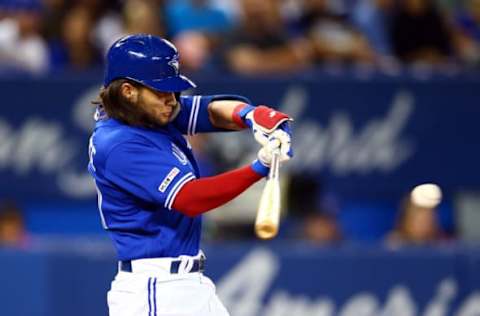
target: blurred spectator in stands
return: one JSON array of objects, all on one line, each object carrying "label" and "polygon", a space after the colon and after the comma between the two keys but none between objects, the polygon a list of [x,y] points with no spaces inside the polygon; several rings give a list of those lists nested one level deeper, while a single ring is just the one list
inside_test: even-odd
[{"label": "blurred spectator in stands", "polygon": [[342,235],[336,217],[337,209],[334,203],[328,198],[323,189],[319,179],[303,174],[293,173],[290,178],[287,195],[287,202],[288,218],[286,221],[293,224],[288,235],[295,238],[306,240],[319,244],[331,243],[341,241]]},{"label": "blurred spectator in stands", "polygon": [[42,19],[42,5],[41,0],[5,0],[0,2],[3,18],[0,22],[0,67],[4,69],[40,74],[48,70],[48,48],[46,43],[40,34]]},{"label": "blurred spectator in stands", "polygon": [[420,204],[410,197],[405,198],[401,206],[397,223],[394,229],[387,237],[387,242],[392,246],[397,246],[407,244],[419,245],[426,244],[441,240],[445,237],[439,226],[437,215],[437,211],[435,206]]},{"label": "blurred spectator in stands", "polygon": [[178,34],[173,40],[174,45],[177,47],[180,55],[182,69],[188,73],[198,71],[206,68],[214,52],[215,43],[212,38],[201,32],[191,31],[187,31]]},{"label": "blurred spectator in stands", "polygon": [[54,40],[60,38],[62,21],[66,11],[67,5],[65,0],[44,0],[44,9],[43,16],[44,16],[42,28],[42,33],[45,38],[49,44]]},{"label": "blurred spectator in stands", "polygon": [[102,61],[101,53],[97,50],[92,41],[92,31],[95,24],[95,17],[89,7],[80,3],[67,10],[62,22],[61,35],[61,39],[51,44],[51,61],[53,69],[89,70],[97,66],[101,65]]},{"label": "blurred spectator in stands", "polygon": [[389,57],[393,55],[392,46],[389,33],[392,12],[394,8],[394,0],[358,0],[353,10],[352,17],[353,22],[356,26],[365,36],[373,49],[377,55],[381,56]]},{"label": "blurred spectator in stands", "polygon": [[232,27],[232,23],[224,12],[212,6],[208,0],[185,0],[177,1],[169,0],[166,5],[166,17],[169,34],[180,53],[184,70],[188,72],[201,70],[202,68],[206,67],[219,43],[222,39]]},{"label": "blurred spectator in stands", "polygon": [[156,0],[126,0],[120,8],[122,14],[118,14],[117,11],[112,9],[118,6],[113,6],[98,22],[94,30],[94,34],[97,44],[103,55],[105,55],[109,47],[120,37],[130,34],[144,33],[164,37],[166,36],[166,29],[161,5],[162,1]]},{"label": "blurred spectator in stands", "polygon": [[215,8],[223,12],[227,17],[229,21],[233,22],[234,25],[239,20],[241,8],[240,10],[240,4],[238,0],[210,0],[211,5]]},{"label": "blurred spectator in stands", "polygon": [[165,9],[169,35],[173,38],[183,32],[196,31],[212,35],[226,33],[232,26],[231,22],[224,12],[212,6],[209,0],[171,0],[166,3]]},{"label": "blurred spectator in stands", "polygon": [[166,36],[166,30],[163,16],[161,13],[161,8],[159,5],[159,1],[151,0],[129,0],[125,2],[123,9],[124,23],[124,30],[125,34],[134,34],[141,33],[152,34],[158,36]]},{"label": "blurred spectator in stands", "polygon": [[398,8],[392,18],[392,24],[391,37],[395,55],[404,62],[409,63],[432,64],[432,65],[446,63],[452,54],[451,39],[444,19],[437,9],[433,0],[404,0],[399,2]]},{"label": "blurred spectator in stands", "polygon": [[459,4],[465,1],[461,0],[463,1],[453,0],[436,0],[436,4],[438,5],[439,9],[445,12],[453,12],[461,5]]},{"label": "blurred spectator in stands", "polygon": [[293,27],[297,32],[307,37],[314,49],[315,58],[317,62],[355,62],[368,63],[373,62],[374,58],[373,52],[367,40],[350,22],[347,17],[333,12],[330,8],[328,0],[302,0],[301,14],[296,21],[293,21]]},{"label": "blurred spectator in stands", "polygon": [[453,25],[454,27],[454,41],[458,55],[462,62],[468,65],[479,65],[480,61],[480,0],[467,0],[465,7],[467,8],[458,10],[454,17]]},{"label": "blurred spectator in stands", "polygon": [[306,40],[292,40],[288,38],[284,21],[281,15],[281,10],[279,0],[265,0],[261,1],[249,0],[241,0],[241,6],[242,12],[240,24],[227,45],[225,56],[227,64],[233,71],[243,74],[269,74],[283,72],[298,72],[305,68],[305,66],[310,65],[312,57],[312,47]]},{"label": "blurred spectator in stands", "polygon": [[312,214],[306,217],[303,224],[303,234],[302,239],[303,239],[319,244],[324,244],[337,242],[341,241],[342,237],[336,217],[332,214],[322,211],[315,211],[317,212],[312,212]]},{"label": "blurred spectator in stands", "polygon": [[17,247],[22,248],[28,245],[28,240],[23,218],[22,213],[20,209],[16,203],[11,201],[2,201],[0,204],[0,246],[11,247]]}]

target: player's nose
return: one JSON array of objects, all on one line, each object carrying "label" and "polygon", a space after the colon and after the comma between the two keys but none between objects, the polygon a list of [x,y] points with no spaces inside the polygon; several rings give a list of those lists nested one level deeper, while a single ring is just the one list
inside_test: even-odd
[{"label": "player's nose", "polygon": [[166,103],[170,105],[174,105],[176,102],[175,94],[173,93],[169,93],[167,96]]}]

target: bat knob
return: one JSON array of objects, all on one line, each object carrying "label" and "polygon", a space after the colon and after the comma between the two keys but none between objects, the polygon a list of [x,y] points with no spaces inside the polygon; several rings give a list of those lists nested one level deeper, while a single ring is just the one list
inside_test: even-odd
[{"label": "bat knob", "polygon": [[261,239],[271,239],[277,235],[278,229],[273,223],[260,223],[256,225],[255,229],[257,236]]}]

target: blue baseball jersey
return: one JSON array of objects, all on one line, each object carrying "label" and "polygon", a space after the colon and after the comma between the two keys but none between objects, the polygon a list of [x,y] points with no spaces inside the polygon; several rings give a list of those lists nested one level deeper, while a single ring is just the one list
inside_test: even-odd
[{"label": "blue baseball jersey", "polygon": [[181,109],[174,121],[163,127],[152,129],[130,126],[110,118],[99,119],[90,140],[89,151],[90,160],[88,168],[95,181],[98,195],[98,206],[103,227],[109,232],[116,248],[119,260],[162,257],[175,257],[181,255],[196,255],[199,250],[202,216],[189,217],[173,209],[172,205],[178,193],[185,184],[199,176],[199,170],[192,151],[184,135],[192,135],[198,132],[210,132],[219,130],[210,123],[207,108],[209,103],[215,99],[235,99],[249,103],[247,99],[237,96],[220,95],[216,96],[189,96],[180,98]]}]

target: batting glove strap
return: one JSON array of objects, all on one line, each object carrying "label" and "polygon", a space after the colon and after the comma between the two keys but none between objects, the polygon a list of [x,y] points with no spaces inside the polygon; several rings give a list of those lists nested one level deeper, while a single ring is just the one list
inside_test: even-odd
[{"label": "batting glove strap", "polygon": [[247,114],[255,109],[255,107],[251,105],[242,103],[242,104],[237,105],[234,109],[232,116],[232,120],[241,128],[245,128],[249,127],[249,126],[245,120],[245,118]]},{"label": "batting glove strap", "polygon": [[257,159],[251,164],[251,168],[258,174],[264,177],[268,175],[270,168],[264,164],[258,159]]}]

